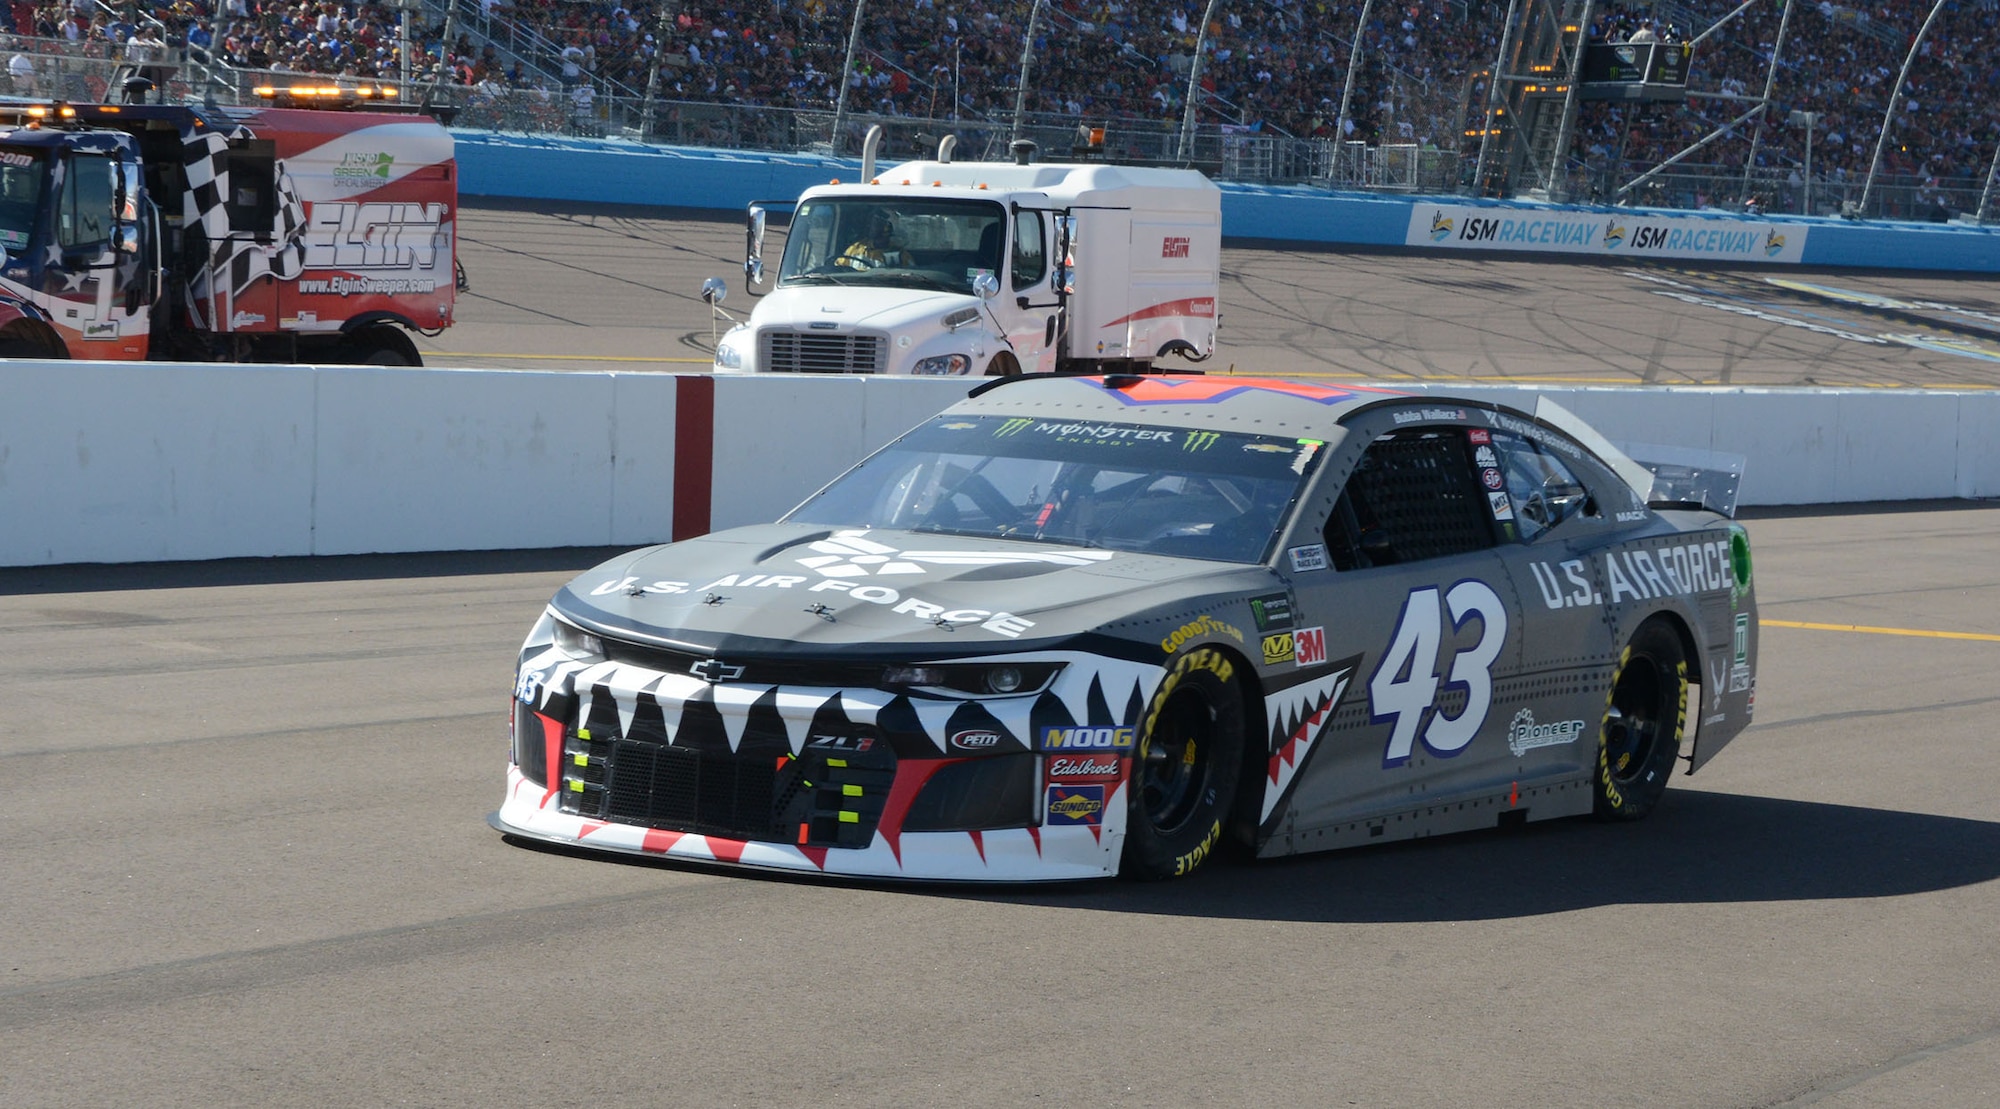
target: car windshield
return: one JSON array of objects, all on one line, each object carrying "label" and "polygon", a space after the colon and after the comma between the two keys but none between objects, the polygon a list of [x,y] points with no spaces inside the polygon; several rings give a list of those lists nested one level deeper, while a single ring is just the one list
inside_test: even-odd
[{"label": "car windshield", "polygon": [[0,247],[10,252],[26,249],[37,224],[45,177],[44,157],[42,151],[0,146]]},{"label": "car windshield", "polygon": [[802,202],[791,222],[778,281],[779,286],[826,285],[895,286],[971,294],[975,277],[998,274],[1005,240],[1005,211],[999,203],[986,201],[902,198],[822,198]]},{"label": "car windshield", "polygon": [[946,415],[918,428],[850,471],[787,517],[789,522],[861,528],[889,528],[967,536],[1030,540],[1241,563],[1261,562],[1294,499],[1321,453],[1323,441],[1219,431],[1015,417]]}]

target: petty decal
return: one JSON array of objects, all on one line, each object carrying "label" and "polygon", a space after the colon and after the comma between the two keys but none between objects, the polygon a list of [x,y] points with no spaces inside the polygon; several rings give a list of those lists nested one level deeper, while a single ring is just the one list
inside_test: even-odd
[{"label": "petty decal", "polygon": [[1136,729],[1132,726],[1048,726],[1041,730],[1039,749],[1045,752],[1070,751],[1130,751],[1134,745]]},{"label": "petty decal", "polygon": [[[969,608],[954,609],[914,597],[904,598],[898,590],[886,586],[861,584],[842,578],[826,578],[804,589],[813,594],[832,592],[875,605],[890,606],[890,610],[947,629],[971,625],[1007,638],[1017,638],[1025,631],[1035,626],[1035,622],[1003,611]],[[683,581],[656,581],[645,584],[633,576],[603,581],[588,592],[592,597],[618,593],[630,595],[707,593],[719,589],[794,589],[810,579],[795,575],[729,574],[696,588]]]},{"label": "petty decal", "polygon": [[1055,826],[1100,826],[1104,806],[1104,785],[1063,785],[1048,787],[1046,796],[1047,824]]},{"label": "petty decal", "polygon": [[[1492,667],[1506,642],[1508,615],[1499,595],[1484,582],[1468,578],[1441,595],[1437,587],[1416,588],[1407,596],[1395,631],[1368,684],[1370,723],[1391,725],[1382,761],[1385,768],[1407,764],[1419,738],[1429,752],[1447,758],[1463,751],[1483,724],[1493,699]],[[1438,704],[1441,687],[1462,689],[1466,696],[1456,716],[1447,716]],[[1479,636],[1471,646],[1460,649],[1446,637],[1463,632],[1476,620]],[[1439,669],[1445,666],[1449,654],[1448,676],[1441,682]]]},{"label": "petty decal", "polygon": [[982,751],[994,748],[1002,742],[1002,736],[992,730],[978,729],[961,731],[951,735],[949,740],[950,746],[956,749],[968,751]]}]

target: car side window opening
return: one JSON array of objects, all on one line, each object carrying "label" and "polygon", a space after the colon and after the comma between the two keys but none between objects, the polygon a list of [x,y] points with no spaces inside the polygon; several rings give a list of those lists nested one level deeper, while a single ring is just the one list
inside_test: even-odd
[{"label": "car side window opening", "polygon": [[1011,262],[1012,287],[1017,290],[1027,288],[1041,281],[1046,271],[1046,254],[1041,213],[1032,211],[1020,211],[1016,213],[1015,232]]},{"label": "car side window opening", "polygon": [[[1558,454],[1527,438],[1498,430],[1491,432],[1492,446],[1510,498],[1520,541],[1529,542],[1574,517],[1594,512],[1594,504],[1585,486]],[[1485,458],[1474,459],[1484,466]]]},{"label": "car side window opening", "polygon": [[1497,506],[1480,481],[1464,428],[1403,429],[1381,436],[1368,446],[1346,483],[1325,528],[1325,541],[1334,567],[1342,571],[1415,562],[1495,547]]}]

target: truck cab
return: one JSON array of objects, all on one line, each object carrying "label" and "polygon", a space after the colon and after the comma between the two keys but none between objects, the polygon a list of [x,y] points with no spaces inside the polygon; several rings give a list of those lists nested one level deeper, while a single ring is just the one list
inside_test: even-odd
[{"label": "truck cab", "polygon": [[[1150,369],[1162,357],[1205,360],[1214,350],[1220,243],[1219,190],[1196,171],[1092,164],[958,163],[922,160],[895,166],[859,185],[830,184],[809,189],[796,201],[752,204],[745,267],[751,293],[761,297],[750,318],[719,339],[714,368],[726,372],[894,373],[939,376]],[[776,274],[767,273],[764,229],[771,209],[793,208]]]}]

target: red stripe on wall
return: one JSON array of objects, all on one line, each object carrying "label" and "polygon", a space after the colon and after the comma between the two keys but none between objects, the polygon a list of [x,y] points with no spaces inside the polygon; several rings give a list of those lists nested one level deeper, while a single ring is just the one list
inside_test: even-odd
[{"label": "red stripe on wall", "polygon": [[714,380],[706,375],[682,375],[677,377],[676,397],[672,526],[672,538],[676,541],[706,534],[710,530],[714,434]]}]

